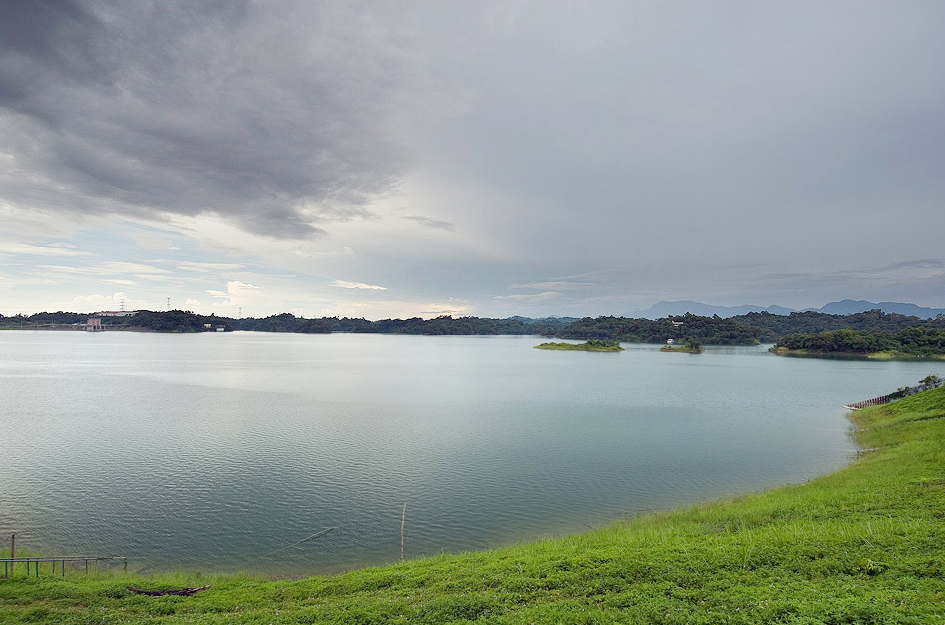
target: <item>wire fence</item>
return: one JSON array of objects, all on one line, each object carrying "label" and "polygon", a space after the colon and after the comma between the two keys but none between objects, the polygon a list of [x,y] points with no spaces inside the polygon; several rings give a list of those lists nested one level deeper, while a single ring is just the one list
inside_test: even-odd
[{"label": "wire fence", "polygon": [[56,575],[57,569],[64,577],[68,569],[78,571],[83,570],[87,573],[90,568],[90,562],[93,566],[110,568],[113,562],[120,562],[123,571],[127,572],[127,557],[121,556],[76,556],[38,557],[24,557],[0,558],[4,571],[4,579],[13,576],[18,564],[25,568],[25,575],[39,577],[42,564],[49,564],[51,573]]}]

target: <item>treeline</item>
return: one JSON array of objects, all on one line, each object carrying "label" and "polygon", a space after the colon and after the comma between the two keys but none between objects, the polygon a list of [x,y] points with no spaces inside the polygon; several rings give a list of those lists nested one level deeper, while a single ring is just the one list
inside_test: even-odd
[{"label": "treeline", "polygon": [[862,331],[846,329],[828,331],[812,334],[794,334],[780,338],[773,347],[821,354],[848,354],[867,355],[879,352],[892,352],[915,357],[945,355],[945,329],[939,329],[923,327],[909,327],[896,332],[877,330]]},{"label": "treeline", "polygon": [[888,332],[896,332],[909,327],[920,327],[945,328],[945,316],[927,320],[918,317],[893,313],[885,313],[881,310],[876,309],[869,311],[846,315],[836,315],[817,312],[796,312],[789,315],[778,315],[765,312],[754,312],[729,318],[746,325],[768,330],[775,336],[784,336],[797,333],[816,333],[844,329],[864,331],[880,330]]},{"label": "treeline", "polygon": [[570,323],[573,319],[552,318],[539,320],[520,317],[502,319],[442,316],[431,319],[414,318],[371,321],[361,318],[346,318],[331,317],[312,319],[297,317],[289,313],[266,317],[230,320],[233,329],[255,331],[309,333],[331,333],[335,332],[428,335],[552,335]]},{"label": "treeline", "polygon": [[699,340],[702,344],[725,345],[748,345],[775,341],[777,336],[766,329],[747,325],[732,318],[707,317],[688,314],[654,320],[607,316],[577,320],[561,329],[555,336],[568,339],[613,339],[626,342],[649,343],[664,343],[671,338],[675,340]]},{"label": "treeline", "polygon": [[[827,331],[848,330],[876,334],[876,345],[880,345],[883,336],[903,332],[907,329],[945,330],[945,316],[930,320],[898,314],[888,314],[878,310],[848,315],[834,315],[816,312],[793,313],[785,316],[768,313],[751,313],[724,319],[717,316],[707,317],[690,314],[655,320],[608,316],[597,317],[532,319],[523,317],[513,317],[504,319],[442,316],[431,319],[414,318],[371,321],[362,318],[330,317],[308,319],[287,313],[260,318],[235,319],[175,310],[165,312],[139,311],[132,316],[100,318],[105,329],[123,329],[165,332],[196,332],[219,329],[271,332],[332,333],[336,332],[429,335],[533,335],[581,340],[601,339],[647,343],[664,343],[671,338],[677,341],[696,340],[705,345],[746,345],[775,342],[789,335],[822,333]],[[66,327],[83,323],[94,314],[61,312],[0,317],[0,328]]]},{"label": "treeline", "polygon": [[0,316],[0,329],[31,329],[84,327],[89,318],[98,317],[101,321],[101,325],[106,329],[116,330],[121,329],[144,331],[186,333],[208,331],[221,327],[227,331],[234,330],[232,320],[224,317],[198,315],[190,311],[173,310],[160,312],[148,311],[137,311],[134,315],[120,316],[99,316],[95,313],[45,312],[30,315]]},{"label": "treeline", "polygon": [[746,345],[775,342],[782,336],[800,333],[813,333],[843,329],[849,330],[894,332],[912,328],[945,329],[945,316],[927,321],[914,316],[884,313],[880,309],[848,315],[835,315],[817,312],[805,312],[777,315],[766,312],[746,314],[723,319],[717,316],[707,317],[690,314],[654,320],[607,316],[580,319],[560,329],[555,336],[572,339],[608,338],[627,342],[662,343],[671,337],[675,340],[699,340],[702,344],[719,345]]},{"label": "treeline", "polygon": [[[431,319],[414,318],[371,321],[362,318],[330,317],[309,319],[286,313],[260,318],[235,319],[226,317],[200,315],[187,311],[173,310],[164,312],[138,311],[132,316],[100,316],[102,325],[107,329],[121,329],[164,332],[191,332],[214,331],[221,327],[226,331],[241,330],[250,331],[317,334],[338,332],[357,333],[436,335],[551,335],[572,322],[573,318],[532,319],[523,317],[500,319],[442,316]],[[89,318],[98,316],[94,313],[60,313],[38,313],[30,316],[18,315],[7,317],[0,315],[0,328],[17,329],[84,326]]]},{"label": "treeline", "polygon": [[208,316],[198,315],[188,311],[173,310],[164,312],[140,311],[134,315],[126,317],[104,317],[102,321],[103,325],[159,332],[186,333],[212,331],[221,326],[226,332],[234,329],[230,319],[212,315]]},{"label": "treeline", "polygon": [[84,314],[80,313],[57,311],[59,312],[42,312],[27,316],[21,314],[6,317],[0,314],[0,327],[5,328],[35,327],[50,326],[61,326],[72,325],[78,323],[84,323],[91,316],[88,313]]}]

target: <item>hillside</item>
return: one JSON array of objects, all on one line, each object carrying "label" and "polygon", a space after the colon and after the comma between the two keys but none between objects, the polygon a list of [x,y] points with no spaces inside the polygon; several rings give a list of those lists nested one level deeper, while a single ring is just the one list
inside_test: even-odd
[{"label": "hillside", "polygon": [[945,314],[945,310],[921,306],[911,303],[886,301],[877,303],[864,300],[855,300],[845,299],[840,301],[830,302],[818,308],[808,308],[801,311],[776,305],[762,306],[751,304],[736,306],[724,306],[707,304],[691,300],[661,301],[645,309],[639,309],[628,312],[623,316],[636,318],[657,319],[665,317],[685,315],[687,313],[703,316],[717,315],[723,318],[746,315],[755,312],[764,312],[780,315],[788,315],[794,312],[815,312],[833,315],[847,315],[875,310],[879,310],[886,313],[914,316],[923,319],[930,319]]}]

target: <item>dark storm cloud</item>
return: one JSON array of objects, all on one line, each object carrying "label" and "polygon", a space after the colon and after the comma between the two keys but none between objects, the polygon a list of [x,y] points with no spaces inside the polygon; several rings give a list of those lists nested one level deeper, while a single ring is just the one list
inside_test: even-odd
[{"label": "dark storm cloud", "polygon": [[50,2],[3,2],[0,17],[0,112],[2,148],[14,165],[1,178],[6,202],[35,208],[87,214],[118,213],[156,217],[165,214],[195,215],[209,211],[235,220],[250,231],[281,237],[304,237],[318,230],[319,224],[365,215],[367,201],[395,186],[407,160],[387,123],[400,88],[408,85],[401,42],[386,24],[383,10],[368,12],[354,4],[286,3],[263,5],[263,10],[244,2]]},{"label": "dark storm cloud", "polygon": [[[500,302],[504,314],[610,313],[649,306],[655,301],[709,298],[717,304],[774,303],[801,308],[840,298],[888,300],[895,288],[926,305],[943,306],[940,226],[945,184],[945,3],[860,0],[773,0],[762,2],[415,1],[126,1],[24,2],[0,2],[0,208],[15,219],[42,212],[12,243],[46,249],[51,242],[34,236],[53,214],[161,218],[210,214],[257,234],[299,239],[330,231],[332,239],[292,242],[300,248],[277,263],[324,279],[390,287],[390,294],[420,302]],[[198,223],[188,234],[213,250],[230,247],[230,238]],[[233,243],[235,253],[272,254],[278,243]],[[333,224],[370,217],[371,223]]]}]

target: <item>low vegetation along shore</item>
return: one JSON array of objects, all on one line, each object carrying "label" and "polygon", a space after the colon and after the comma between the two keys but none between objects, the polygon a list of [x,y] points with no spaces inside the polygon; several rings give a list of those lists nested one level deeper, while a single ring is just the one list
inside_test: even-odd
[{"label": "low vegetation along shore", "polygon": [[550,342],[537,345],[535,349],[570,351],[616,352],[624,351],[617,341],[604,339],[592,339],[580,344],[557,342]]},{"label": "low vegetation along shore", "polygon": [[[182,574],[153,577],[73,572],[64,577],[43,571],[38,579],[21,571],[9,579],[0,579],[0,621],[7,623],[625,623],[945,623],[945,387],[852,414],[862,452],[849,467],[810,482],[664,514],[648,515],[582,534],[482,552],[426,558],[334,576],[292,580],[265,580],[252,577]],[[154,597],[135,593],[128,586],[151,590],[207,586],[211,588],[195,595]]]},{"label": "low vegetation along shore", "polygon": [[661,352],[673,352],[693,354],[700,354],[704,352],[704,349],[701,343],[698,339],[692,338],[684,345],[677,345],[667,344],[660,349]]}]

